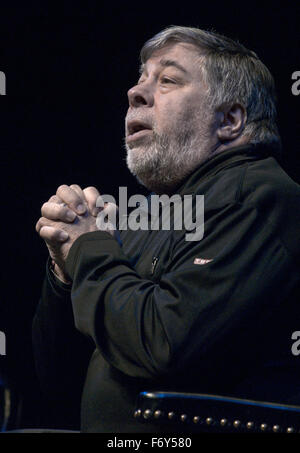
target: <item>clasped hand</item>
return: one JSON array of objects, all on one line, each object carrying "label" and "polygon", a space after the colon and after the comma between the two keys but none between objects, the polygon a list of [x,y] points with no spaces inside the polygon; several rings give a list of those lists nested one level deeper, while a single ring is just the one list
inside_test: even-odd
[{"label": "clasped hand", "polygon": [[[82,190],[80,186],[74,184],[69,186],[65,185],[61,185],[57,190],[56,195],[54,195],[46,202],[42,205],[41,212],[41,216],[36,225],[36,230],[42,239],[44,239],[49,251],[54,267],[54,272],[60,279],[66,283],[70,282],[68,275],[66,274],[65,263],[67,257],[70,249],[75,240],[82,234],[99,230],[99,225],[96,224],[96,218],[102,209],[106,210],[117,209],[117,207],[111,203],[104,204],[104,208],[96,206],[98,198],[101,195],[95,187],[89,187]],[[117,239],[118,232],[115,229],[107,228],[102,224],[101,230],[105,230]]]}]

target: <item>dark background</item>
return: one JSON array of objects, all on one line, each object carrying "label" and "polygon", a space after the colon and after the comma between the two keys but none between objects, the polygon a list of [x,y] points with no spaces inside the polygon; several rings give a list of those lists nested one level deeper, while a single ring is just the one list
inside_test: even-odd
[{"label": "dark background", "polygon": [[7,356],[0,356],[0,376],[23,395],[22,427],[36,426],[41,409],[40,396],[33,365],[31,345],[31,322],[41,289],[47,255],[46,248],[35,232],[35,224],[39,217],[41,204],[54,194],[58,185],[76,183],[84,187],[94,184],[101,192],[114,195],[117,201],[119,186],[127,186],[129,194],[144,192],[127,170],[123,145],[124,119],[127,108],[127,91],[137,80],[140,48],[146,40],[165,27],[171,25],[198,26],[205,29],[212,29],[238,40],[257,53],[274,75],[278,94],[279,126],[284,148],[283,165],[288,174],[300,184],[299,131],[299,118],[300,96],[292,96],[292,72],[299,70],[299,6],[294,3],[236,2],[231,5],[227,2],[210,2],[209,6],[199,2],[123,2],[118,5],[114,2],[107,2],[102,6],[96,2],[83,2],[81,8],[64,2],[56,9],[24,2],[24,6],[9,7],[1,5],[0,30],[0,70],[6,72],[7,94],[1,98],[0,108],[1,193],[2,203],[0,329],[5,332],[7,341]]}]

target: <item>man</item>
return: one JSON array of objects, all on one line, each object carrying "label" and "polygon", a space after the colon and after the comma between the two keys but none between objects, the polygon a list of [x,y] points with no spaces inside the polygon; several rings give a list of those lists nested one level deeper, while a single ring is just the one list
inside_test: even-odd
[{"label": "man", "polygon": [[116,208],[108,203],[102,212],[97,203],[99,192],[93,186],[83,190],[77,185],[63,185],[42,207],[42,216],[35,227],[48,246],[50,256],[41,299],[32,325],[37,368],[42,387],[52,402],[59,425],[75,428],[81,399],[81,430],[85,432],[127,432],[158,428],[140,425],[133,417],[137,394],[144,390],[194,391],[295,403],[299,389],[299,361],[291,352],[291,334],[299,328],[299,311],[296,293],[299,284],[300,224],[300,189],[283,171],[277,161],[280,149],[280,139],[277,129],[273,78],[255,53],[225,37],[198,29],[178,26],[167,28],[146,43],[141,52],[141,75],[137,84],[128,91],[129,107],[126,119],[126,137],[127,161],[130,171],[152,192],[159,195],[204,195],[204,234],[200,241],[186,241],[186,229],[119,231],[97,224],[97,215]]}]

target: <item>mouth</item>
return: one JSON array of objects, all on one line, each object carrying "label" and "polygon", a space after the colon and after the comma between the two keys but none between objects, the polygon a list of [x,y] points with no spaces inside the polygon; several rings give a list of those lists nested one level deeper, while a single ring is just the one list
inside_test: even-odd
[{"label": "mouth", "polygon": [[152,129],[149,124],[146,123],[141,121],[132,121],[127,123],[127,130],[128,132],[126,138],[126,142],[130,142],[137,139],[142,137],[147,134],[152,132]]}]

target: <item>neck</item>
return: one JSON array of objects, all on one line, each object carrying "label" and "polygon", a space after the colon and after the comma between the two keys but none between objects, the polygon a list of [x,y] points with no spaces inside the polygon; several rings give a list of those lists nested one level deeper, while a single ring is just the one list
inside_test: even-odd
[{"label": "neck", "polygon": [[236,139],[224,142],[218,142],[211,152],[211,157],[222,152],[234,147],[237,147],[245,145],[249,143],[250,139],[248,136],[240,136],[236,138]]}]

